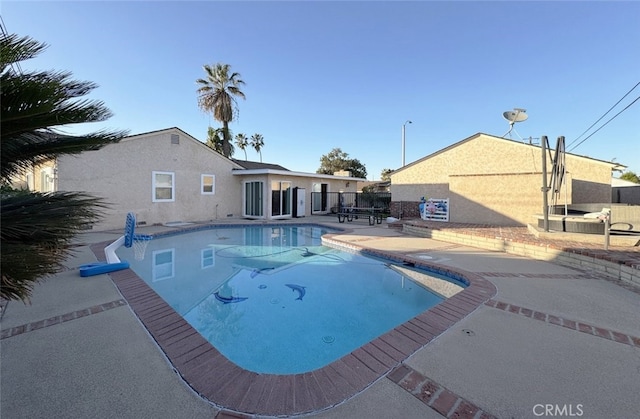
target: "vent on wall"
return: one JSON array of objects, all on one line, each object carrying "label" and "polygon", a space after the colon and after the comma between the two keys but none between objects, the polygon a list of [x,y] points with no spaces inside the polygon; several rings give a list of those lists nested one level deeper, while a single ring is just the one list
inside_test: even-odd
[{"label": "vent on wall", "polygon": [[171,144],[179,144],[179,135],[177,134],[171,134]]}]

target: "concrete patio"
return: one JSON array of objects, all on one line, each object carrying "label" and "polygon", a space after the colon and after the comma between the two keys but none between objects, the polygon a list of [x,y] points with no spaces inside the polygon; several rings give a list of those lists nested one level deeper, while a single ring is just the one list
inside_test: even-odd
[{"label": "concrete patio", "polygon": [[[384,225],[370,227],[364,223],[338,224],[333,217],[313,217],[296,221],[350,229],[334,236],[335,241],[399,254],[477,274],[495,285],[497,294],[356,395],[332,407],[302,416],[322,418],[431,418],[444,417],[477,418],[532,418],[544,416],[579,416],[585,418],[630,418],[638,416],[637,395],[640,390],[640,287],[606,277],[596,269],[580,269],[476,247],[410,235]],[[245,412],[233,411],[197,395],[177,373],[108,275],[80,278],[77,266],[97,260],[88,245],[118,238],[120,232],[85,232],[80,239],[84,243],[66,265],[69,269],[36,286],[30,306],[11,301],[3,310],[1,342],[1,385],[0,416],[8,418],[208,418],[253,417]],[[141,233],[150,234],[173,229],[161,226],[140,228]],[[634,255],[637,249],[613,249],[609,256],[617,251]],[[482,234],[472,225],[466,234]]]}]

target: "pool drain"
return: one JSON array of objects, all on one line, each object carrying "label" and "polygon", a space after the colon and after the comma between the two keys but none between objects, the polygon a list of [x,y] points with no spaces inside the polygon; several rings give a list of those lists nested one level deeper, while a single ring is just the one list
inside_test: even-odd
[{"label": "pool drain", "polygon": [[333,343],[335,341],[335,337],[330,335],[327,335],[322,338],[322,339],[324,343]]},{"label": "pool drain", "polygon": [[473,330],[467,329],[462,329],[462,333],[468,336],[475,336],[475,332],[471,331]]},{"label": "pool drain", "polygon": [[264,289],[268,287],[264,284],[262,284],[257,287],[260,289]]}]

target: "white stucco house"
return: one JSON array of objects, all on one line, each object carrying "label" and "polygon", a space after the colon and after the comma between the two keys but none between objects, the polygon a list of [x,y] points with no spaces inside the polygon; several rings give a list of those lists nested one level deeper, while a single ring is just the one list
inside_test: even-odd
[{"label": "white stucco house", "polygon": [[[52,168],[37,168],[51,172],[51,190],[66,191],[82,191],[103,198],[108,204],[103,220],[92,227],[96,230],[104,230],[122,228],[127,212],[135,212],[138,224],[149,225],[176,222],[190,222],[207,221],[224,218],[283,219],[330,212],[323,195],[333,192],[356,192],[358,178],[289,171],[282,166],[228,159],[177,127],[124,137],[119,143],[106,146],[99,150],[84,152],[76,156],[62,156],[52,163]],[[315,200],[310,199],[313,191]]]}]

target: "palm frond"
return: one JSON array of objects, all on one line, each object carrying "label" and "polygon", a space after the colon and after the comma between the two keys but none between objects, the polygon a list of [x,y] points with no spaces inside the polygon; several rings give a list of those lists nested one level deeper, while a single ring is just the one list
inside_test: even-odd
[{"label": "palm frond", "polygon": [[31,73],[16,73],[11,69],[2,74],[0,81],[2,88],[0,106],[2,117],[2,129],[0,133],[0,160],[2,164],[1,175],[4,179],[15,173],[19,173],[30,166],[55,157],[60,154],[74,154],[87,150],[93,150],[118,141],[125,135],[126,131],[101,131],[82,136],[64,135],[56,131],[55,127],[79,123],[103,121],[111,117],[111,113],[101,101],[77,99],[91,91],[96,87],[95,83],[74,81],[69,72]]},{"label": "palm frond", "polygon": [[29,37],[20,37],[15,34],[9,34],[0,37],[0,73],[4,73],[5,69],[13,64],[29,59],[33,58],[47,48],[47,44],[34,40]]},{"label": "palm frond", "polygon": [[118,142],[127,133],[123,131],[108,131],[104,130],[81,136],[73,136],[58,134],[54,131],[46,130],[41,130],[33,132],[25,132],[15,136],[6,138],[2,135],[0,160],[1,164],[0,174],[4,180],[15,174],[21,174],[29,170],[36,165],[41,164],[62,154],[68,154],[72,155],[87,151],[97,150],[106,145]]},{"label": "palm frond", "polygon": [[1,76],[0,81],[2,85],[2,110],[4,123],[11,123],[9,131],[4,127],[2,136],[14,135],[23,131],[46,127],[66,125],[81,122],[99,122],[110,118],[112,114],[101,101],[82,99],[77,99],[87,94],[98,86],[93,83],[72,80],[70,73],[25,73],[19,74],[12,71],[7,71]]},{"label": "palm frond", "polygon": [[0,216],[2,227],[0,234],[0,245],[2,256],[0,263],[1,278],[0,297],[7,299],[18,299],[27,302],[35,283],[43,278],[61,271],[63,261],[70,256],[73,248],[70,240],[90,223],[97,221],[106,205],[103,200],[81,193],[63,192],[45,193],[30,193],[22,191],[3,192],[0,198]]},{"label": "palm frond", "polygon": [[[103,121],[110,117],[111,113],[102,102],[81,98],[97,87],[95,83],[72,80],[70,72],[17,72],[13,64],[36,55],[47,46],[27,37],[20,38],[14,35],[5,35],[0,38],[1,75],[0,122],[0,152],[1,172],[0,184],[8,185],[14,176],[38,164],[65,154],[74,154],[97,149],[120,140],[127,132],[104,130],[84,135],[64,135],[61,128],[72,124]],[[106,205],[103,200],[78,192],[61,192],[45,193],[18,191],[3,187],[0,191],[0,249],[2,256],[0,263],[1,278],[0,297],[27,301],[35,283],[47,276],[58,272],[64,260],[70,255],[72,238],[89,223],[97,221]]]},{"label": "palm frond", "polygon": [[206,74],[206,78],[200,78],[196,80],[198,86],[197,93],[197,100],[199,108],[205,112],[211,113],[216,120],[222,123],[224,129],[222,143],[223,155],[230,157],[233,152],[233,146],[231,143],[231,137],[228,133],[228,124],[238,117],[238,108],[235,97],[240,97],[245,98],[245,96],[238,86],[246,83],[240,78],[240,74],[235,72],[230,74],[230,64],[218,63],[214,65],[204,65],[203,69]]}]

